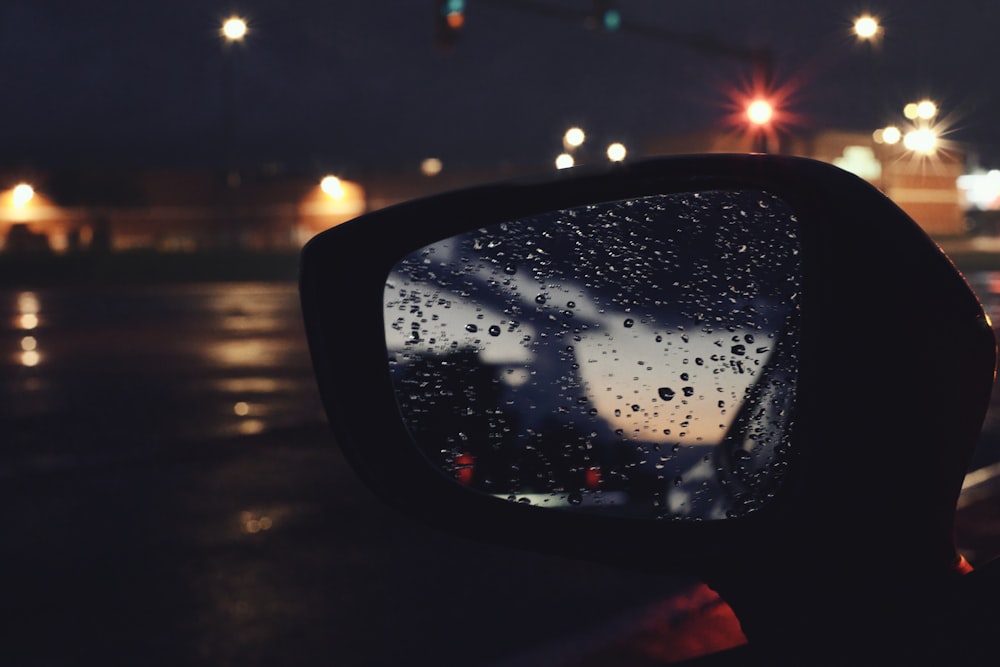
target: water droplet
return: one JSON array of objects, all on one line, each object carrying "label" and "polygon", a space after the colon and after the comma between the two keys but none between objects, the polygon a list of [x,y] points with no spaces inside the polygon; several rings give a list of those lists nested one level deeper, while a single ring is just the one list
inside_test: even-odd
[{"label": "water droplet", "polygon": [[583,499],[581,493],[570,493],[567,498],[568,502],[572,505],[578,505],[582,504]]},{"label": "water droplet", "polygon": [[695,359],[695,361],[696,365],[703,366],[704,364],[704,359],[699,357]]},{"label": "water droplet", "polygon": [[474,333],[478,331],[478,329],[477,325],[473,324],[467,324],[465,328],[467,332]]},{"label": "water droplet", "polygon": [[680,379],[683,381],[688,381],[689,379],[689,374],[687,373],[683,373],[680,375]]},{"label": "water droplet", "polygon": [[569,308],[575,308],[576,306],[575,302],[573,301],[569,301],[568,300],[567,305]]},{"label": "water droplet", "polygon": [[637,404],[633,404],[631,407],[631,408],[633,412],[637,412],[641,409],[639,405]]},{"label": "water droplet", "polygon": [[517,269],[516,265],[512,264],[509,264],[504,267],[504,272],[509,275],[513,275],[516,273]]},{"label": "water droplet", "polygon": [[541,305],[546,303],[546,298],[544,295],[540,294],[535,297],[535,301],[536,303]]},{"label": "water droplet", "polygon": [[624,321],[624,327],[629,328],[633,327],[635,321],[631,318],[626,318]]},{"label": "water droplet", "polygon": [[746,351],[746,347],[741,344],[731,346],[731,351],[734,355],[738,355],[740,356],[745,355]]},{"label": "water droplet", "polygon": [[689,387],[683,387],[682,390],[685,397],[689,397],[693,396],[694,392],[694,391],[693,387],[687,386]]},{"label": "water droplet", "polygon": [[661,399],[665,401],[669,401],[673,399],[676,393],[670,388],[666,387],[662,387],[658,389],[658,394]]},{"label": "water droplet", "polygon": [[500,327],[496,325],[491,325],[488,330],[490,335],[495,337],[500,335],[501,331]]}]

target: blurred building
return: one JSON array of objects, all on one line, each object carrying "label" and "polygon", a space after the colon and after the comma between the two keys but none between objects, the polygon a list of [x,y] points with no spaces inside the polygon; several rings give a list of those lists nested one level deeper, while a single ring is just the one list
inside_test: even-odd
[{"label": "blurred building", "polygon": [[[965,234],[968,230],[967,209],[958,182],[965,170],[965,156],[953,148],[939,150],[930,155],[919,155],[905,148],[902,143],[877,143],[872,133],[834,130],[827,130],[806,136],[771,138],[768,151],[811,158],[834,164],[863,178],[881,190],[932,236],[949,236]],[[746,133],[705,132],[674,137],[660,137],[645,145],[646,154],[715,153],[742,153],[754,150],[754,137]]]},{"label": "blurred building", "polygon": [[[316,233],[368,211],[431,194],[545,171],[553,166],[503,167],[485,170],[443,169],[440,163],[403,171],[372,171],[355,174],[351,180],[294,172],[273,165],[231,172],[204,170],[129,170],[87,169],[0,173],[0,251],[30,253],[106,252],[135,250],[182,251],[225,249],[260,250],[295,250]],[[764,143],[767,151],[809,157],[832,163],[861,176],[883,191],[934,237],[966,234],[976,217],[967,188],[963,188],[964,156],[950,149],[919,157],[899,144],[877,143],[871,134],[831,130],[794,138],[772,136]],[[759,138],[737,133],[706,132],[655,138],[634,152],[638,154],[743,153],[760,148]],[[996,215],[991,226],[1000,234],[1000,215]],[[994,199],[1000,204],[999,188]]]},{"label": "blurred building", "polygon": [[316,232],[361,214],[365,208],[365,197],[359,185],[335,178],[327,180],[269,169],[228,172],[189,170],[79,170],[0,174],[0,240],[4,252],[101,252],[134,250],[187,251],[213,249],[280,250],[297,248]]}]

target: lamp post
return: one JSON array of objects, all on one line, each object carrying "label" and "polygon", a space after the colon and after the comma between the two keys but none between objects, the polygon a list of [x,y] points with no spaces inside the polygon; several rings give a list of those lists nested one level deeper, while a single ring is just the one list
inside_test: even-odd
[{"label": "lamp post", "polygon": [[858,39],[864,41],[875,41],[881,36],[882,30],[881,26],[877,18],[867,14],[857,18],[854,23],[853,30]]},{"label": "lamp post", "polygon": [[222,41],[223,55],[225,59],[223,77],[224,77],[222,130],[224,146],[226,197],[226,221],[221,235],[223,246],[237,248],[242,237],[240,219],[241,215],[240,196],[241,176],[238,165],[237,152],[236,66],[237,48],[242,45],[248,32],[248,25],[242,17],[232,16],[222,22],[219,32]]},{"label": "lamp post", "polygon": [[242,18],[235,15],[223,21],[220,30],[226,59],[224,75],[223,128],[227,174],[227,181],[232,188],[238,186],[239,176],[235,169],[236,116],[236,61],[234,51],[237,45],[245,40],[248,30],[247,22]]},{"label": "lamp post", "polygon": [[753,135],[753,152],[765,153],[768,152],[768,145],[767,136],[774,113],[773,105],[766,99],[759,98],[750,102],[746,108],[746,116],[751,127],[751,131]]}]

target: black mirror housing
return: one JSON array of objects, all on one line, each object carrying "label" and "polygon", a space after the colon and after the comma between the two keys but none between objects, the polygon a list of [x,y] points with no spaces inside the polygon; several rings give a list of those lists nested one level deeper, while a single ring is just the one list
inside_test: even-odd
[{"label": "black mirror housing", "polygon": [[[594,170],[576,169],[539,180],[489,185],[433,197],[373,212],[316,236],[303,251],[300,290],[309,344],[321,394],[336,439],[348,460],[376,495],[402,511],[443,530],[523,548],[655,570],[683,570],[711,578],[740,554],[751,567],[785,554],[807,564],[817,553],[860,572],[876,553],[906,554],[892,565],[904,572],[950,567],[956,560],[951,523],[961,483],[988,403],[996,362],[996,342],[983,309],[957,269],[921,228],[873,186],[831,165],[804,159],[764,155],[715,155],[666,158]],[[387,364],[383,300],[385,281],[400,258],[435,241],[482,227],[546,212],[656,195],[746,189],[762,190],[786,202],[800,225],[803,282],[794,450],[781,491],[761,510],[728,521],[682,522],[545,511],[471,492],[433,467],[414,445],[399,408]]]}]

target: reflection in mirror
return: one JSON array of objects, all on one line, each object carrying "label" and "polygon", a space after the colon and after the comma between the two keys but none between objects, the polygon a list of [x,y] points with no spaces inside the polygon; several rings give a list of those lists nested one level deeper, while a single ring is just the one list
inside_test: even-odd
[{"label": "reflection in mirror", "polygon": [[763,506],[779,488],[788,460],[797,375],[801,273],[797,221],[786,204],[765,192],[741,190],[658,195],[545,213],[488,227],[442,240],[410,254],[395,265],[384,290],[385,332],[397,402],[415,444],[436,467],[460,484],[500,498],[547,507],[644,517],[713,520],[745,515]]}]

